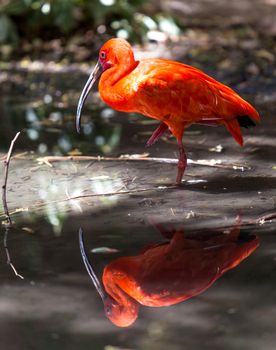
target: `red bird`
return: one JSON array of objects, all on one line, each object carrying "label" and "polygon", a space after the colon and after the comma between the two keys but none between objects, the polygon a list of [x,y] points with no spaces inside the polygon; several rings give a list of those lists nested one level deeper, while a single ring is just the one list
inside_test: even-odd
[{"label": "red bird", "polygon": [[176,137],[179,148],[178,171],[176,181],[180,185],[187,163],[187,159],[182,141],[184,130],[194,123],[214,125],[223,124],[239,144],[244,145],[240,127],[248,128],[255,125],[254,121],[260,121],[260,117],[257,111],[247,102],[240,97],[236,92],[197,69],[188,65],[164,59],[144,59],[140,61],[136,61],[130,44],[125,39],[113,38],[105,43],[100,50],[99,59],[81,94],[78,105],[76,122],[77,130],[80,131],[81,110],[90,90],[100,75],[99,90],[101,98],[110,106],[118,111],[129,112],[137,112],[162,122],[147,142],[148,146],[154,144],[163,134],[168,129]]},{"label": "red bird", "polygon": [[239,223],[227,234],[220,234],[216,232],[208,236],[196,236],[192,238],[185,238],[181,229],[171,233],[171,240],[167,243],[154,245],[146,249],[140,255],[119,258],[113,261],[104,268],[103,277],[103,287],[94,272],[85,252],[82,236],[82,231],[80,228],[79,237],[81,254],[88,273],[103,301],[106,315],[116,326],[126,327],[134,323],[138,315],[140,305],[155,307],[169,306],[186,300],[201,293],[207,289],[226,272],[235,267],[252,253],[259,245],[259,238],[253,235],[245,238],[240,237]]}]

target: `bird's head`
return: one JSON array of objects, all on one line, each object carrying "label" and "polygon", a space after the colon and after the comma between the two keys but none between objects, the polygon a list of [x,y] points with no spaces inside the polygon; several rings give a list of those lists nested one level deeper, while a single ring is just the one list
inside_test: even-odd
[{"label": "bird's head", "polygon": [[106,296],[108,297],[104,300],[104,309],[106,317],[114,324],[119,327],[127,327],[133,324],[137,318],[138,314],[138,310],[139,306],[136,302],[130,303],[127,305],[120,304],[110,296]]},{"label": "bird's head", "polygon": [[121,63],[123,61],[124,65],[128,65],[128,63],[132,63],[134,61],[134,57],[133,52],[131,46],[126,40],[119,38],[113,38],[109,40],[101,47],[101,48],[99,52],[99,62],[104,70],[115,66]]},{"label": "bird's head", "polygon": [[133,65],[135,61],[132,49],[130,45],[126,40],[118,38],[112,38],[105,43],[101,48],[99,52],[98,60],[83,89],[80,97],[78,103],[76,119],[76,127],[78,132],[80,132],[81,112],[86,99],[90,91],[95,83],[100,77],[103,72],[110,68],[115,67],[123,63],[126,68]]},{"label": "bird's head", "polygon": [[[104,305],[104,309],[106,317],[115,325],[121,327],[127,327],[134,323],[138,315],[139,306],[137,302],[127,297],[125,303],[121,303],[117,302],[114,298],[107,294],[102,284],[97,277],[90,263],[87,255],[85,251],[83,240],[83,232],[81,228],[79,231],[79,242],[81,254],[84,264],[89,275],[95,287],[101,298]],[[125,293],[122,291],[120,292],[123,294]]]}]

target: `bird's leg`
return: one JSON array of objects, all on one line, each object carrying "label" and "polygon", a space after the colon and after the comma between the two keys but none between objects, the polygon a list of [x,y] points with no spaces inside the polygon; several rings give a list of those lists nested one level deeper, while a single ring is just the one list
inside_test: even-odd
[{"label": "bird's leg", "polygon": [[181,184],[182,179],[187,163],[187,159],[182,141],[182,137],[178,139],[179,153],[178,167],[178,171],[176,180],[176,184]]},{"label": "bird's leg", "polygon": [[150,146],[154,144],[161,138],[163,134],[167,131],[168,127],[163,121],[154,132],[148,141],[147,140],[146,146]]},{"label": "bird's leg", "polygon": [[166,227],[162,224],[157,223],[152,220],[150,220],[151,225],[155,228],[154,229],[166,239],[171,240],[174,235],[177,231],[175,228],[171,227]]}]

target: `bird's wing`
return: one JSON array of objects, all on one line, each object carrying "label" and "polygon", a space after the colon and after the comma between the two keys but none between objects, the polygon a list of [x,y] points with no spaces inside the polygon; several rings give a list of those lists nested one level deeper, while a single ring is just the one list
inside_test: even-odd
[{"label": "bird's wing", "polygon": [[143,60],[137,71],[134,98],[134,103],[137,109],[143,114],[160,119],[170,114],[175,118],[185,121],[197,122],[201,120],[221,120],[226,121],[231,120],[237,116],[248,115],[254,119],[259,120],[258,114],[252,106],[245,101],[235,92],[230,88],[212,78],[196,68],[181,63],[158,59],[152,60]]},{"label": "bird's wing", "polygon": [[181,138],[186,127],[193,123],[199,123],[224,124],[228,130],[239,144],[243,145],[243,140],[238,117],[243,117],[247,116],[259,121],[260,119],[258,112],[235,92],[230,88],[210,77],[201,71],[193,67],[181,63],[159,59],[153,59],[151,60],[143,60],[131,75],[132,89],[132,102],[131,110],[162,121],[167,125],[176,138]]},{"label": "bird's wing", "polygon": [[177,64],[173,62],[160,60],[154,60],[155,65],[152,65],[150,69],[144,69],[144,72],[137,77],[134,96],[134,103],[137,111],[148,116],[162,120],[166,120],[169,116],[175,121],[190,123],[202,119],[214,118],[214,107],[216,104],[216,96],[205,80],[199,79],[194,71],[187,69],[185,65]]}]

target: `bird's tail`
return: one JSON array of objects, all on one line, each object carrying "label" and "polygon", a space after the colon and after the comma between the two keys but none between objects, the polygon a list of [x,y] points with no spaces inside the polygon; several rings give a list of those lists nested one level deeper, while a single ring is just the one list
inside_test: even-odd
[{"label": "bird's tail", "polygon": [[235,267],[248,257],[257,249],[260,244],[260,239],[256,236],[252,235],[249,239],[249,237],[243,241],[239,236],[239,240],[235,242],[237,243],[234,245],[229,245],[228,249],[225,249],[224,256],[224,266],[221,266],[221,270],[223,274],[224,273],[230,269],[231,269]]},{"label": "bird's tail", "polygon": [[249,127],[257,126],[256,125],[255,121],[259,122],[260,121],[260,117],[258,113],[250,104],[245,101],[243,102],[245,102],[242,107],[243,107],[243,111],[249,114],[240,115],[233,119],[225,122],[226,127],[236,141],[242,146],[243,146],[243,138],[240,127],[247,128],[251,128]]},{"label": "bird's tail", "polygon": [[242,146],[243,146],[243,137],[241,132],[240,125],[237,118],[227,121],[225,121],[225,125],[228,130],[231,134],[234,139]]},{"label": "bird's tail", "polygon": [[[252,119],[258,122],[260,122],[260,116],[256,109],[249,103],[247,101],[243,100],[242,107],[243,112],[244,113],[240,114],[242,119],[246,117],[250,119]],[[242,124],[241,126],[243,126]]]},{"label": "bird's tail", "polygon": [[243,99],[239,96],[235,94],[230,94],[227,96],[232,98],[231,102],[235,102],[232,107],[234,107],[232,111],[236,114],[236,117],[233,119],[225,121],[225,125],[228,130],[236,141],[242,146],[243,144],[243,138],[240,127],[247,128],[252,127],[256,125],[255,121],[258,122],[260,121],[260,115],[252,105]]}]

